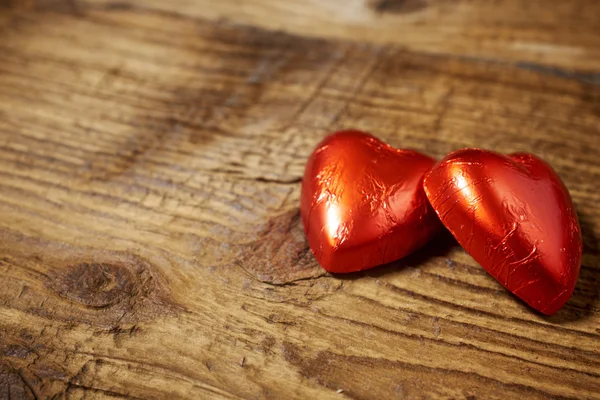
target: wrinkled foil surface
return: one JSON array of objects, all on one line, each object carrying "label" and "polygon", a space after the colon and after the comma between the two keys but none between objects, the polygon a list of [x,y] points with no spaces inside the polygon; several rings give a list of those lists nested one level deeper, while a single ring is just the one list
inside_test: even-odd
[{"label": "wrinkled foil surface", "polygon": [[548,315],[556,313],[572,295],[579,274],[582,252],[582,237],[577,215],[568,191],[554,170],[545,162],[534,155],[522,153],[506,156],[492,152],[474,149],[464,149],[451,154],[438,163],[425,178],[424,185],[428,199],[443,223],[451,232],[465,250],[495,278],[510,291],[534,308]]},{"label": "wrinkled foil surface", "polygon": [[441,226],[426,198],[422,185],[423,176],[435,163],[434,159],[414,151],[396,149],[365,133],[354,131],[345,131],[330,135],[318,145],[308,161],[302,183],[301,206],[301,215],[310,247],[322,267],[331,272],[343,273],[361,270],[396,260],[412,252],[426,243]]}]

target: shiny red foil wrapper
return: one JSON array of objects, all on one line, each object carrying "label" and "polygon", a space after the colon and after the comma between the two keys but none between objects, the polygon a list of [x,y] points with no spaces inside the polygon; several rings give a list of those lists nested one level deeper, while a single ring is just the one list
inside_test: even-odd
[{"label": "shiny red foil wrapper", "polygon": [[365,133],[357,131],[344,131],[330,135],[320,143],[309,158],[302,183],[301,206],[301,215],[309,245],[319,263],[325,270],[336,273],[347,273],[366,269],[402,258],[425,244],[438,230],[441,226],[425,195],[422,184],[423,176],[435,164],[435,160],[416,151],[396,149]]},{"label": "shiny red foil wrapper", "polygon": [[511,292],[542,313],[551,315],[557,312],[572,295],[578,278],[582,254],[582,236],[575,209],[567,189],[555,171],[544,161],[531,154],[514,154],[507,156],[493,152],[475,149],[465,149],[453,153],[444,158],[425,176],[424,187],[428,198],[443,224],[448,228],[463,248],[496,279]]}]

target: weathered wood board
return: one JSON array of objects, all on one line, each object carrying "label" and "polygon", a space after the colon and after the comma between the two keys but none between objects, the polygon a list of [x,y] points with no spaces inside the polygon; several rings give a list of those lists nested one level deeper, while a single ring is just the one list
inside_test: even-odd
[{"label": "weathered wood board", "polygon": [[[600,3],[591,1],[432,1],[360,2],[280,0],[222,1],[34,1],[3,2],[0,6],[0,398],[311,398],[328,399],[437,398],[476,399],[541,398],[600,398],[600,157]],[[344,127],[368,130],[395,146],[413,148],[439,158],[460,147],[478,146],[503,152],[532,151],[549,161],[563,178],[576,203],[584,232],[585,250],[580,278],[573,299],[554,317],[539,316],[506,291],[444,233],[423,250],[402,261],[350,276],[330,276],[321,270],[308,250],[299,218],[299,187],[306,157],[325,134]]]}]

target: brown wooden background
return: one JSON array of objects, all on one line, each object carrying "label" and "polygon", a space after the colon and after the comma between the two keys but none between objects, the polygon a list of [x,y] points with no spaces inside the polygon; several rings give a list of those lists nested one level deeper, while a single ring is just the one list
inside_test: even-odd
[{"label": "brown wooden background", "polygon": [[[600,156],[600,2],[593,0],[366,0],[72,0],[0,0],[0,398],[80,398],[421,399],[600,398]],[[299,185],[308,153],[327,132],[343,128],[367,129],[397,147],[415,148],[436,157],[468,145],[504,151],[533,151],[553,164],[571,191],[579,211],[586,244],[581,275],[573,299],[555,317],[543,317],[516,300],[444,234],[407,260],[352,276],[334,277],[323,273],[308,250],[299,219]]]}]

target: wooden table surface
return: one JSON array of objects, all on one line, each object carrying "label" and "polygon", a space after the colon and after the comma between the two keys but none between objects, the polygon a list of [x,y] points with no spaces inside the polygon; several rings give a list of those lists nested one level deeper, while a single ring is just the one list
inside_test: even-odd
[{"label": "wooden table surface", "polygon": [[[0,398],[80,398],[416,399],[600,398],[600,68],[600,2],[593,0],[121,0],[0,0]],[[476,146],[504,152],[531,151],[551,162],[570,190],[580,215],[585,245],[580,277],[572,300],[553,318],[537,314],[505,290],[445,234],[406,260],[350,276],[331,276],[319,268],[307,246],[298,215],[300,183],[306,158],[325,134],[344,127],[368,130],[394,146],[413,148],[439,158],[457,148]]]}]

